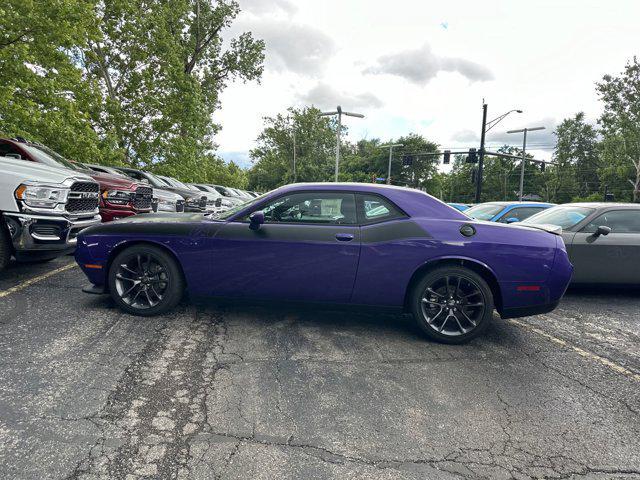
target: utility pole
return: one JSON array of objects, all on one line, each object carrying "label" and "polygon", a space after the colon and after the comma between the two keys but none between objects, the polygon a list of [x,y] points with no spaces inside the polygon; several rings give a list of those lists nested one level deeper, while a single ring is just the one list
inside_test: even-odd
[{"label": "utility pole", "polygon": [[524,184],[525,167],[526,159],[526,152],[527,132],[532,131],[543,130],[546,128],[543,126],[541,127],[537,127],[514,130],[507,131],[508,134],[519,133],[523,133],[523,142],[522,155],[520,176],[519,195],[519,201],[522,201]]},{"label": "utility pole", "polygon": [[342,110],[341,106],[337,105],[336,111],[327,112],[323,112],[318,116],[332,116],[337,115],[336,149],[335,174],[335,182],[338,182],[339,167],[340,155],[340,139],[341,135],[342,115],[350,116],[358,118],[364,118],[364,115],[356,113],[348,112]]},{"label": "utility pole", "polygon": [[389,144],[385,145],[381,145],[380,148],[389,148],[388,170],[388,174],[387,177],[386,182],[389,186],[391,183],[391,170],[393,150],[394,147],[402,147],[405,145],[401,144]]},{"label": "utility pole", "polygon": [[476,184],[475,203],[480,203],[481,199],[483,174],[483,170],[485,151],[485,143],[486,133],[511,113],[515,112],[518,113],[522,113],[522,110],[518,109],[513,109],[487,122],[487,111],[488,105],[483,101],[483,114],[481,134],[480,145],[480,149],[478,161],[478,166]]},{"label": "utility pole", "polygon": [[297,182],[296,161],[296,136],[295,131],[294,129],[292,133],[293,139],[293,178],[295,184]]},{"label": "utility pole", "polygon": [[483,102],[483,114],[479,156],[478,165],[478,169],[476,183],[475,203],[480,203],[481,199],[482,185],[483,171],[483,167],[485,148],[486,125],[487,117],[487,104]]}]

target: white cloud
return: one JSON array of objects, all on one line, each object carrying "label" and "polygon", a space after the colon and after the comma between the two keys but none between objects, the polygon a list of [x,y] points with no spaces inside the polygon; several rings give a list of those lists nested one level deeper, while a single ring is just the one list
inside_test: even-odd
[{"label": "white cloud", "polygon": [[353,109],[372,109],[381,108],[384,104],[378,97],[369,92],[363,92],[355,94],[350,94],[340,91],[328,84],[324,83],[319,83],[305,94],[299,94],[298,98],[306,104],[310,104],[318,107],[322,109],[333,108],[337,105],[343,106],[346,110]]},{"label": "white cloud", "polygon": [[488,67],[462,58],[439,56],[435,55],[428,44],[416,49],[411,49],[392,54],[380,56],[377,61],[377,65],[366,68],[363,73],[374,74],[386,74],[399,76],[419,85],[426,85],[442,71],[459,73],[473,82],[493,80],[494,76]]},{"label": "white cloud", "polygon": [[331,37],[314,27],[297,23],[292,20],[267,17],[256,17],[254,18],[243,18],[234,24],[233,31],[251,31],[255,38],[264,39],[266,46],[266,68],[278,72],[290,72],[303,75],[312,76],[320,74],[335,51],[336,47]]},{"label": "white cloud", "polygon": [[278,10],[290,15],[296,13],[298,7],[288,0],[241,0],[240,3],[241,10],[261,15],[264,14],[271,14]]}]

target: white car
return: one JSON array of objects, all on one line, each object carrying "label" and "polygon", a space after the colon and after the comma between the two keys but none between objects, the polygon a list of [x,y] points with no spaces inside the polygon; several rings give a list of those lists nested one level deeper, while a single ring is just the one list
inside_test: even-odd
[{"label": "white car", "polygon": [[99,185],[90,177],[79,172],[6,157],[0,157],[0,238],[0,270],[6,266],[12,256],[21,261],[46,260],[72,252],[75,248],[77,235],[84,228],[100,223],[99,206]]}]

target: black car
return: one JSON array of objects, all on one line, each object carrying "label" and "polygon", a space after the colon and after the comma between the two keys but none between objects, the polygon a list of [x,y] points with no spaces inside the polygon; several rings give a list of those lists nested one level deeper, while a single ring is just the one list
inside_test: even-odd
[{"label": "black car", "polygon": [[556,206],[539,213],[522,222],[523,226],[530,224],[540,225],[544,224],[555,225],[562,228],[562,234],[570,259],[574,266],[572,284],[640,284],[640,204],[620,203],[573,203]]},{"label": "black car", "polygon": [[207,197],[196,192],[190,189],[180,188],[169,184],[155,175],[151,173],[127,167],[112,167],[141,182],[149,184],[153,187],[170,191],[176,193],[184,198],[185,202],[184,212],[205,212],[207,205]]}]

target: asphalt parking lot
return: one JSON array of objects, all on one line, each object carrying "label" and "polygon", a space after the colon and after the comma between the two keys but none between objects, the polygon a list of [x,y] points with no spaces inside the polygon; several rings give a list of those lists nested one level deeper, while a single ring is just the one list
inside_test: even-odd
[{"label": "asphalt parking lot", "polygon": [[195,478],[199,479],[290,478],[410,478],[640,478],[640,291],[571,290],[555,313],[513,321],[495,320],[487,335],[465,346],[445,346],[422,339],[407,317],[395,315],[231,304],[183,304],[170,316],[142,319],[119,313],[107,298],[79,293],[85,279],[69,257],[41,265],[13,265],[0,276],[0,470],[1,478]]}]

